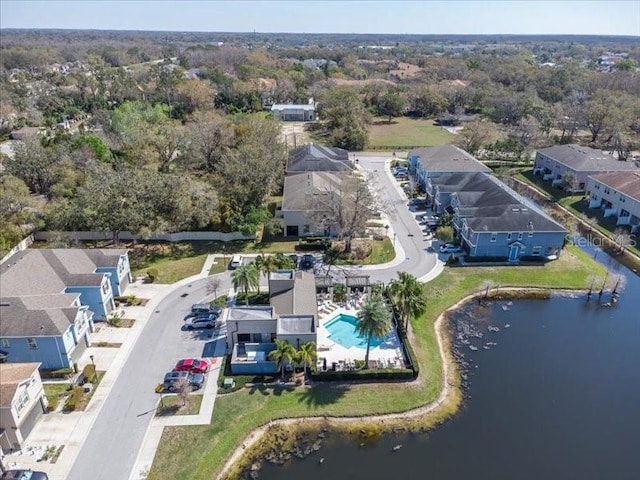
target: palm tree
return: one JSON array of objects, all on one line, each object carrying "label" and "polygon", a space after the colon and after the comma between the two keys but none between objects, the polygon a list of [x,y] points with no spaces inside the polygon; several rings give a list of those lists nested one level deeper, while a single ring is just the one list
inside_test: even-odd
[{"label": "palm tree", "polygon": [[245,305],[249,305],[249,300],[248,293],[250,289],[259,289],[260,281],[260,272],[252,262],[251,264],[246,265],[242,265],[235,270],[234,271],[231,276],[233,285],[236,290],[240,289],[244,292],[245,298]]},{"label": "palm tree", "polygon": [[276,269],[295,269],[296,266],[294,262],[291,258],[287,257],[281,253],[276,253],[273,257],[273,262]]},{"label": "palm tree", "polygon": [[317,353],[316,346],[315,342],[311,341],[300,345],[296,354],[295,358],[296,362],[303,365],[304,373],[306,379],[306,373],[307,365],[313,364],[317,358]]},{"label": "palm tree", "polygon": [[284,379],[284,367],[286,363],[291,363],[293,360],[296,353],[295,349],[288,341],[284,340],[275,339],[276,349],[268,353],[268,358],[275,361],[281,371],[281,378]]},{"label": "palm tree", "polygon": [[362,305],[357,315],[356,330],[358,334],[367,338],[367,344],[364,368],[368,368],[370,346],[372,338],[383,338],[391,329],[391,313],[380,294],[371,294]]},{"label": "palm tree", "polygon": [[278,268],[279,268],[277,264],[276,260],[273,255],[265,256],[261,254],[256,257],[255,264],[257,269],[268,278],[270,273]]},{"label": "palm tree", "polygon": [[426,308],[426,302],[422,286],[413,275],[405,272],[398,272],[398,279],[392,282],[389,286],[389,296],[397,311],[406,332],[410,321],[422,314]]}]

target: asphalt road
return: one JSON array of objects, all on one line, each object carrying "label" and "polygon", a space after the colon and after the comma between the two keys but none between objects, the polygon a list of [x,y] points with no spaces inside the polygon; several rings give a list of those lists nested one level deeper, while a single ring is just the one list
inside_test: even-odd
[{"label": "asphalt road", "polygon": [[[208,356],[207,352],[213,352],[213,345],[209,338],[211,331],[182,332],[180,328],[184,318],[193,303],[198,303],[211,296],[207,290],[207,279],[200,279],[171,292],[160,303],[141,333],[93,426],[68,476],[68,480],[125,480],[129,478],[145,435],[155,412],[158,396],[154,390],[166,372],[171,370],[178,359],[191,356]],[[436,263],[437,255],[428,251],[429,243],[425,240],[412,212],[406,208],[407,200],[394,179],[385,168],[385,157],[371,156],[359,156],[359,163],[370,176],[372,188],[383,204],[396,235],[395,241],[402,244],[406,257],[402,264],[391,268],[361,270],[356,267],[348,268],[350,272],[362,271],[369,276],[373,282],[381,281],[386,283],[397,277],[397,271],[406,271],[419,278],[429,273]],[[222,283],[218,291],[225,291],[231,287],[229,272],[221,275]]]},{"label": "asphalt road", "polygon": [[[68,476],[67,480],[125,480],[129,478],[148,427],[155,413],[158,396],[154,389],[162,381],[164,374],[172,369],[178,358],[208,356],[206,352],[212,352],[214,346],[209,338],[213,330],[204,330],[188,332],[181,330],[184,316],[188,313],[192,304],[201,301],[208,296],[206,279],[200,279],[187,286],[179,287],[162,300],[143,329],[127,360],[121,373],[115,382]],[[227,290],[231,286],[228,274],[224,274],[219,291]]]},{"label": "asphalt road", "polygon": [[[424,235],[415,219],[416,213],[412,212],[407,208],[407,199],[396,181],[385,166],[385,161],[389,156],[370,156],[358,155],[360,166],[366,171],[370,181],[371,189],[375,194],[389,218],[389,222],[396,233],[395,241],[401,244],[405,252],[406,257],[403,264],[388,269],[367,269],[365,274],[369,275],[372,282],[380,281],[386,283],[397,277],[397,272],[404,271],[420,278],[427,274],[435,267],[438,255],[429,249],[431,243],[423,239]],[[354,267],[347,270],[354,272],[362,269]]]}]

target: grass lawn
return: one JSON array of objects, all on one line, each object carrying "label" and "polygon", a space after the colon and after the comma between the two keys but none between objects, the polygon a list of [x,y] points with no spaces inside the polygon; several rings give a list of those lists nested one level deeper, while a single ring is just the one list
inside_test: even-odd
[{"label": "grass lawn", "polygon": [[[400,383],[354,384],[319,384],[306,388],[284,388],[277,386],[256,386],[218,397],[211,424],[206,426],[170,427],[165,429],[154,462],[147,478],[151,480],[179,478],[200,479],[214,478],[233,451],[250,431],[276,418],[325,415],[332,416],[356,416],[405,411],[429,403],[437,397],[442,387],[442,362],[437,345],[434,321],[442,312],[469,293],[480,291],[487,281],[504,286],[531,286],[555,288],[588,288],[591,278],[595,275],[604,278],[605,270],[576,248],[569,247],[557,261],[538,267],[488,267],[446,268],[442,275],[425,285],[425,294],[428,300],[426,313],[412,323],[414,339],[413,345],[420,368],[421,383],[409,385]],[[200,445],[196,451],[188,446],[195,444]]]},{"label": "grass lawn", "polygon": [[411,148],[423,146],[436,146],[451,143],[455,135],[442,128],[435,125],[433,120],[413,119],[405,117],[401,117],[393,119],[391,124],[387,123],[387,119],[380,117],[376,117],[373,124],[369,129],[369,147],[375,149],[401,150]]},{"label": "grass lawn", "polygon": [[193,415],[199,413],[203,397],[202,393],[197,395],[189,395],[188,401],[186,407],[183,407],[182,402],[178,395],[167,395],[163,396],[161,402],[159,401],[155,416],[184,415]]},{"label": "grass lawn", "polygon": [[368,241],[371,245],[371,251],[365,259],[361,261],[356,260],[352,258],[339,258],[336,264],[341,265],[374,265],[386,263],[392,261],[395,257],[395,251],[392,242],[389,238],[384,238],[386,239]]},{"label": "grass lawn", "polygon": [[69,382],[60,382],[58,383],[43,383],[43,388],[48,402],[51,406],[59,404],[59,397],[67,395],[70,393],[70,386]]},{"label": "grass lawn", "polygon": [[161,258],[155,261],[146,264],[144,268],[134,270],[133,274],[135,277],[146,276],[148,269],[156,269],[158,274],[155,283],[159,283],[170,284],[180,280],[199,273],[204,265],[207,255],[204,254],[195,256],[177,259],[172,259],[171,257]]},{"label": "grass lawn", "polygon": [[222,273],[227,270],[227,263],[229,262],[225,262],[223,258],[217,258],[215,263],[212,266],[209,272],[209,275],[212,275]]}]

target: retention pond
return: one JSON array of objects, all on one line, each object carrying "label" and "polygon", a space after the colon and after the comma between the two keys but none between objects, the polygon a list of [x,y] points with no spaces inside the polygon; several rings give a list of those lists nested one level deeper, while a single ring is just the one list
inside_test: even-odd
[{"label": "retention pond", "polygon": [[452,316],[451,327],[466,379],[466,399],[460,412],[444,424],[425,434],[389,434],[365,443],[341,434],[327,432],[320,449],[304,459],[294,459],[282,466],[265,463],[258,476],[265,480],[323,480],[327,479],[370,480],[397,478],[433,478],[441,480],[484,479],[535,479],[628,480],[640,478],[640,279],[623,267],[615,266],[624,286],[619,301],[611,306],[600,306],[597,294],[587,303],[584,296],[557,296],[549,300],[527,300],[491,303],[487,305],[469,304]]}]

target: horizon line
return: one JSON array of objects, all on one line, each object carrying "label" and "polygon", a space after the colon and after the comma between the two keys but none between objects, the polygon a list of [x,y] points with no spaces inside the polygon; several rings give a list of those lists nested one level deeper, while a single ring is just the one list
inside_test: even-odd
[{"label": "horizon line", "polygon": [[562,36],[566,36],[628,38],[640,38],[640,34],[616,34],[594,33],[480,33],[423,33],[407,32],[401,33],[393,32],[320,32],[302,31],[298,32],[286,31],[259,31],[255,30],[247,31],[216,31],[194,30],[172,30],[162,29],[158,30],[140,29],[96,28],[52,27],[2,27],[0,30],[0,35],[7,30],[18,30],[27,31],[32,30],[55,31],[95,31],[114,32],[183,33],[220,34],[269,34],[300,35],[304,34],[319,35],[368,35],[405,36],[409,35],[420,36],[478,36],[482,37],[499,36],[539,36],[543,37]]}]

